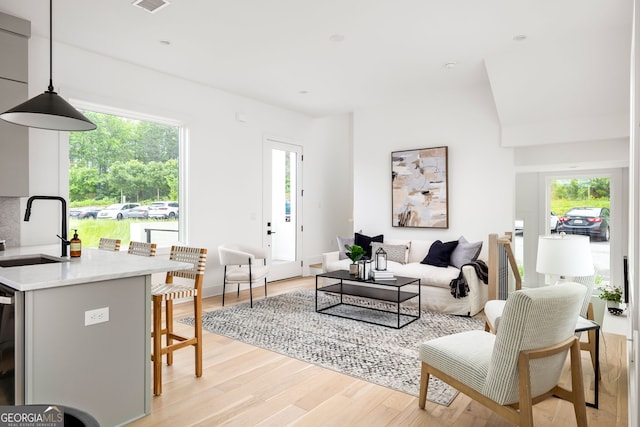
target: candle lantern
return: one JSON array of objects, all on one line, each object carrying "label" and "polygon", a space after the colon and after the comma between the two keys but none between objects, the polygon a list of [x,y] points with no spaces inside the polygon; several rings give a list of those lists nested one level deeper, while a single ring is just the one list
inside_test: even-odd
[{"label": "candle lantern", "polygon": [[358,263],[359,269],[358,278],[362,280],[367,280],[371,278],[373,263],[373,261],[369,260],[360,260]]},{"label": "candle lantern", "polygon": [[375,255],[375,269],[379,271],[386,271],[387,267],[387,254],[381,246],[376,252]]}]

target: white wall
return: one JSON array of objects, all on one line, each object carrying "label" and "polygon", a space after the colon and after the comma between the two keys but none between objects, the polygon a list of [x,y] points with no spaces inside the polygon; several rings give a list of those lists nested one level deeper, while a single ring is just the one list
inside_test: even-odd
[{"label": "white wall", "polygon": [[[487,240],[488,233],[500,233],[513,229],[514,199],[513,149],[500,147],[500,130],[490,89],[488,85],[435,94],[419,104],[393,105],[356,111],[354,118],[354,227],[369,235],[383,234],[391,238],[457,240],[462,234],[470,241]],[[391,152],[448,145],[449,229],[404,228],[392,227],[391,209]]]},{"label": "white wall", "polygon": [[[303,146],[305,151],[304,185],[307,190],[303,203],[306,207],[305,230],[312,230],[305,237],[304,257],[318,257],[321,252],[331,249],[329,237],[344,229],[343,218],[349,215],[351,208],[342,204],[350,200],[351,187],[340,182],[350,183],[350,117],[346,115],[319,120],[191,82],[98,55],[69,46],[55,44],[53,80],[57,92],[69,99],[181,121],[188,130],[187,163],[186,178],[188,182],[187,203],[180,211],[186,215],[188,226],[186,244],[209,248],[207,272],[205,276],[205,294],[217,293],[221,285],[222,273],[217,261],[217,246],[224,242],[238,242],[259,246],[262,242],[262,143],[265,135],[285,138]],[[40,194],[68,196],[68,138],[65,132],[30,130],[30,165],[31,195]],[[22,245],[56,242],[60,227],[59,206],[52,202],[37,202],[30,222],[21,224]],[[48,41],[34,36],[30,41],[29,67],[30,97],[44,91],[48,82]],[[247,122],[236,121],[236,113],[243,113]],[[326,218],[318,208],[333,211]]]},{"label": "white wall", "polygon": [[640,307],[638,303],[638,297],[640,289],[640,173],[640,134],[638,130],[640,123],[640,0],[634,0],[633,41],[631,55],[631,89],[630,93],[631,103],[630,138],[630,145],[629,156],[630,160],[629,175],[629,269],[630,305],[628,312],[629,320],[629,325],[627,362],[629,375],[628,390],[629,426],[638,425],[640,418],[638,411],[640,380],[640,371],[638,367],[638,361],[640,346],[638,332],[640,321]]}]

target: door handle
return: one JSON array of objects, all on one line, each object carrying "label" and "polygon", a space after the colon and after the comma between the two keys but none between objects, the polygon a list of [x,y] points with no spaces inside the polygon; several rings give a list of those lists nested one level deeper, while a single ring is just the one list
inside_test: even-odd
[{"label": "door handle", "polygon": [[276,234],[276,232],[274,231],[268,230],[267,233],[269,235]]}]

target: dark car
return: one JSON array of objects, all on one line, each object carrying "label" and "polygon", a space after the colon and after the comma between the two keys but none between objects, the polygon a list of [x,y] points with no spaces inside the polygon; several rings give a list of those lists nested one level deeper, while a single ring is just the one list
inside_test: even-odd
[{"label": "dark car", "polygon": [[558,227],[558,232],[564,232],[568,234],[581,234],[600,239],[604,241],[608,241],[610,236],[609,220],[610,212],[608,208],[589,207],[571,208],[564,216],[559,218]]},{"label": "dark car", "polygon": [[95,219],[98,213],[102,208],[98,207],[89,206],[83,207],[71,208],[69,211],[69,215],[71,218],[84,219],[90,218]]}]

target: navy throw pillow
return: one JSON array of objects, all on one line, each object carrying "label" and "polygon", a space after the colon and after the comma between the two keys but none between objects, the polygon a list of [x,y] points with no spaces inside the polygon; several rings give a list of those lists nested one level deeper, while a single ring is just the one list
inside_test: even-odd
[{"label": "navy throw pillow", "polygon": [[355,233],[354,238],[354,244],[362,247],[365,251],[365,256],[371,260],[372,252],[371,242],[376,242],[383,243],[383,235],[380,235],[372,237],[364,235],[359,233]]},{"label": "navy throw pillow", "polygon": [[448,267],[450,263],[450,258],[452,253],[457,246],[459,241],[452,241],[444,243],[437,239],[431,246],[427,255],[420,263],[425,264],[441,267]]}]

